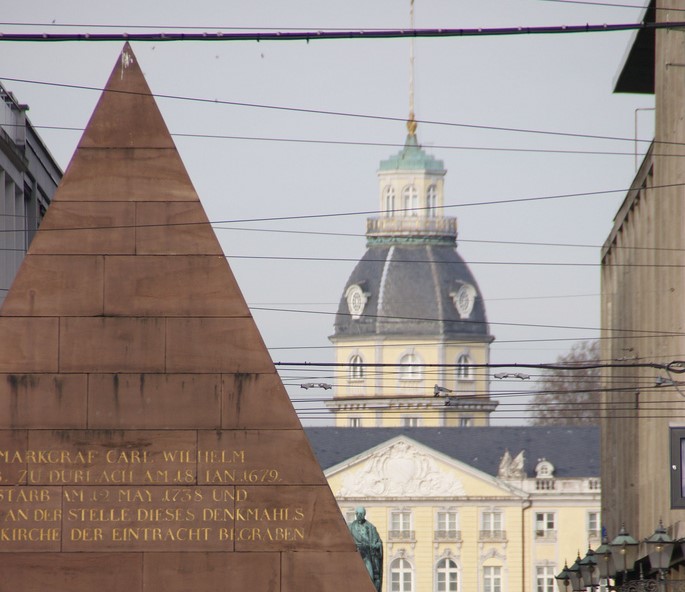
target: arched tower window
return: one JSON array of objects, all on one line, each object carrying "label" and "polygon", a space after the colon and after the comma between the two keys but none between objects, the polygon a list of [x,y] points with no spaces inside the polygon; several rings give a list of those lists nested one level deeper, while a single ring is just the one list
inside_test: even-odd
[{"label": "arched tower window", "polygon": [[419,365],[420,361],[419,357],[413,353],[407,353],[400,358],[400,378],[403,380],[420,380],[422,377],[422,371]]},{"label": "arched tower window", "polygon": [[364,376],[363,360],[361,356],[357,354],[350,357],[349,364],[349,380],[362,380]]},{"label": "arched tower window", "polygon": [[462,354],[457,358],[456,375],[457,380],[473,380],[473,370],[470,366],[472,363],[471,358],[466,354]]},{"label": "arched tower window", "polygon": [[427,217],[436,217],[437,213],[436,209],[437,207],[437,188],[434,184],[429,186],[427,190],[426,197]]},{"label": "arched tower window", "polygon": [[437,563],[436,570],[436,588],[437,592],[458,592],[458,568],[456,563],[447,557]]},{"label": "arched tower window", "polygon": [[384,189],[384,205],[386,216],[391,217],[395,215],[396,206],[395,199],[395,190],[393,186],[387,185]]},{"label": "arched tower window", "polygon": [[413,592],[413,570],[411,564],[405,559],[401,558],[397,558],[390,564],[390,592]]},{"label": "arched tower window", "polygon": [[416,208],[418,207],[418,193],[414,185],[408,185],[403,188],[402,195],[402,206],[405,211],[404,214],[406,216],[417,216]]}]

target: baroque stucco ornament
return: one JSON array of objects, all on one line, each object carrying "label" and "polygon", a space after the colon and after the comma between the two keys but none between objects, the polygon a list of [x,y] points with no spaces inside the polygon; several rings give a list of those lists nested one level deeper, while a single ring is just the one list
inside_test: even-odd
[{"label": "baroque stucco ornament", "polygon": [[471,316],[475,303],[477,292],[474,286],[464,282],[456,292],[450,292],[454,305],[461,319],[467,319]]},{"label": "baroque stucco ornament", "polygon": [[350,314],[353,319],[359,319],[363,312],[367,302],[369,294],[365,292],[359,284],[352,284],[346,289],[345,296]]},{"label": "baroque stucco ornament", "polygon": [[399,441],[374,454],[365,462],[363,467],[353,472],[345,478],[337,494],[344,497],[385,496],[407,496],[441,497],[447,495],[465,495],[462,483],[455,477],[440,471],[434,459],[409,443],[403,441]]},{"label": "baroque stucco ornament", "polygon": [[504,479],[522,479],[526,477],[524,468],[525,462],[525,452],[522,450],[516,457],[512,457],[508,449],[506,450],[500,461],[498,472],[498,477]]}]

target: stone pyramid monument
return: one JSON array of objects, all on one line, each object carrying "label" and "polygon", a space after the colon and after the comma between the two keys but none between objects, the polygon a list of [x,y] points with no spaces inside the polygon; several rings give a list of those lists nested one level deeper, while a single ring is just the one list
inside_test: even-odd
[{"label": "stone pyramid monument", "polygon": [[124,47],[60,186],[0,312],[0,589],[21,591],[192,592],[375,592],[372,584],[211,227],[130,47]]}]

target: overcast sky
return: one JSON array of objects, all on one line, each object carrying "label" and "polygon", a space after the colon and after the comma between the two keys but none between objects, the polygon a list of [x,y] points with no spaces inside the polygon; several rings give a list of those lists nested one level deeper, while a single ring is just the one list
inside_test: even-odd
[{"label": "overcast sky", "polygon": [[[408,110],[408,40],[133,43],[133,47],[153,93],[181,98],[157,100],[210,220],[216,231],[275,362],[326,362],[334,360],[328,337],[333,332],[334,313],[348,275],[365,250],[365,214],[265,222],[258,219],[377,210],[379,161],[398,151],[407,133],[400,121],[315,114],[266,107],[279,107],[405,118]],[[420,39],[416,43],[416,118],[438,123],[418,125],[419,142],[446,165],[446,215],[458,216],[460,251],[479,281],[495,341],[492,347],[492,363],[550,363],[577,340],[596,338],[599,326],[599,251],[635,171],[635,119],[637,110],[653,107],[653,96],[618,95],[611,91],[632,33]],[[12,2],[3,9],[1,32],[91,32],[216,31],[220,29],[371,29],[409,27],[409,0],[315,0],[54,2],[54,0]],[[22,102],[30,105],[29,117],[64,169],[72,156],[81,132],[47,127],[83,129],[99,96],[96,91],[37,84],[43,82],[102,88],[122,47],[122,42],[17,43],[0,41],[0,80]],[[486,28],[636,22],[641,13],[639,0],[633,8],[541,0],[416,0],[416,28]],[[323,391],[302,391],[299,382],[336,382],[331,369],[282,369],[294,399],[319,399]],[[506,396],[498,414],[500,424],[521,422],[521,409],[510,405],[519,399]],[[654,111],[637,111],[639,139],[651,140]],[[571,194],[589,195],[497,205],[496,201]],[[260,108],[185,100],[188,97],[260,105]],[[493,390],[534,387],[536,372],[527,384],[493,384]],[[578,134],[578,137],[501,130],[500,128]],[[623,140],[594,139],[588,136],[609,136]],[[325,262],[297,258],[325,257]]]}]

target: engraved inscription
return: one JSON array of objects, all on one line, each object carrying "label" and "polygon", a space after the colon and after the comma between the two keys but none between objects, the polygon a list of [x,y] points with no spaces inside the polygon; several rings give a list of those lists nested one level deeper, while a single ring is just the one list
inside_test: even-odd
[{"label": "engraved inscription", "polygon": [[[267,542],[275,549],[281,545],[290,548],[306,540],[313,512],[310,502],[289,494],[282,503],[277,496],[259,494],[266,488],[276,494],[284,480],[280,468],[268,465],[269,459],[246,448],[223,446],[193,447],[193,438],[184,432],[178,447],[160,447],[154,438],[144,439],[136,432],[133,444],[127,441],[115,442],[84,437],[61,438],[53,433],[40,434],[25,448],[4,446],[0,451],[0,485],[0,551],[118,551],[209,550],[232,551],[239,545]],[[290,493],[298,488],[288,487]]]}]

